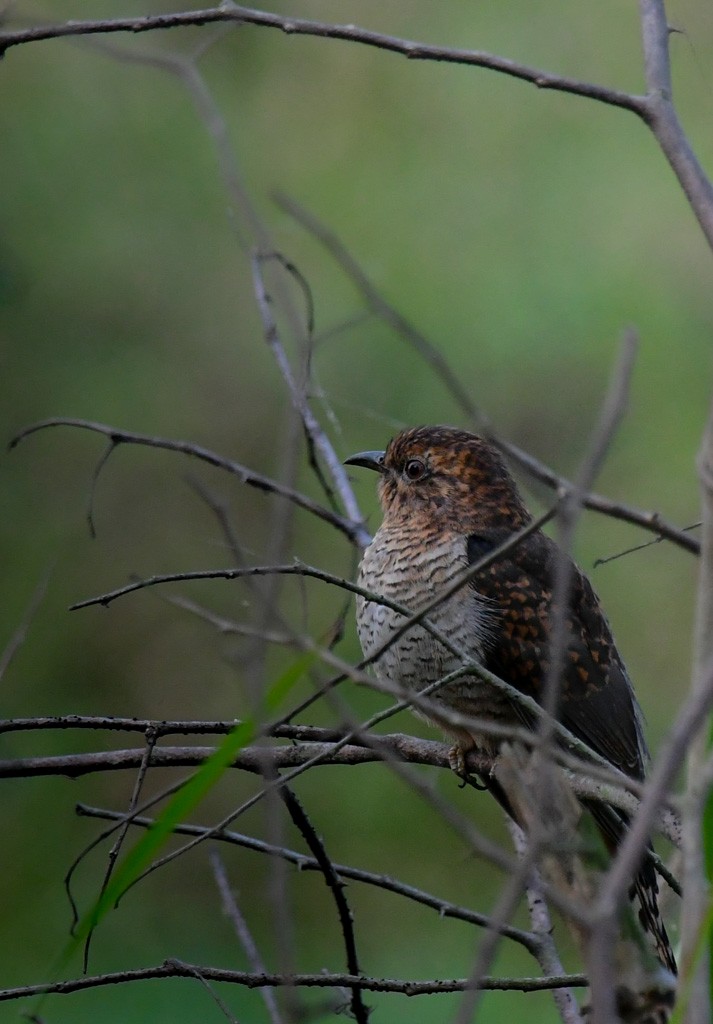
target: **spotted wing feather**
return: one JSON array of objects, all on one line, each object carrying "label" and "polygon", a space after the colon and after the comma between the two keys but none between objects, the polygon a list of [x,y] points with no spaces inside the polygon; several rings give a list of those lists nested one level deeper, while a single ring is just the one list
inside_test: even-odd
[{"label": "spotted wing feather", "polygon": [[[553,623],[555,580],[563,558],[569,571],[570,594],[566,612],[558,718],[572,733],[626,774],[642,780],[648,755],[643,735],[640,710],[630,681],[598,599],[585,575],[544,535],[538,532],[530,536],[511,552],[476,575],[471,585],[492,603],[494,620],[486,650],[486,668],[535,700],[541,701],[550,666]],[[648,860],[640,868],[634,883],[640,906],[640,920],[651,936],[662,960],[675,974],[676,965],[657,903],[658,887],[654,868]],[[625,814],[592,802],[588,805],[611,853],[615,851],[629,822]],[[508,538],[507,532],[498,530],[471,536],[468,541],[469,560],[472,565]],[[529,717],[519,709],[519,717]]]}]

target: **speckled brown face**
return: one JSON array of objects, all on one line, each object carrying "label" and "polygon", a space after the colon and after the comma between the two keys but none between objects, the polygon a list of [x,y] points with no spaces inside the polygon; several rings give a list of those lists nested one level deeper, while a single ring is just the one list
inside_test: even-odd
[{"label": "speckled brown face", "polygon": [[364,453],[349,460],[352,464],[367,465],[380,471],[379,494],[385,516],[398,516],[404,514],[426,516],[430,513],[442,523],[456,524],[466,532],[471,532],[486,524],[506,523],[510,529],[518,529],[530,519],[520,499],[513,482],[498,452],[483,439],[466,431],[448,427],[419,427],[403,431],[390,442],[380,460],[364,458],[377,453]]}]

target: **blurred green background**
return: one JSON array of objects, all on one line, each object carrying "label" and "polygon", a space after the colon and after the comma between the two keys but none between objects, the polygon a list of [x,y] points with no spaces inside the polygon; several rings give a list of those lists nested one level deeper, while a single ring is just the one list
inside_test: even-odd
[{"label": "blurred green background", "polygon": [[[357,317],[363,304],[321,246],[272,202],[273,189],[283,189],[335,231],[388,299],[428,336],[499,431],[566,475],[577,471],[625,326],[635,324],[642,339],[629,411],[596,489],[685,525],[699,518],[694,459],[711,396],[712,259],[672,174],[643,125],[627,113],[469,68],[417,62],[364,47],[245,26],[226,31],[209,27],[109,40],[123,54],[189,55],[212,40],[198,65],[227,126],[242,181],[282,253],[299,267],[313,291],[318,336],[311,369],[323,399],[313,403],[341,456],[384,444],[401,425],[432,422],[469,424],[424,362],[382,323]],[[10,49],[1,64],[0,119],[3,229],[0,238],[0,422],[4,439],[44,416],[74,416],[203,444],[266,474],[282,474],[294,439],[286,390],[263,337],[240,233],[246,223],[223,186],[210,133],[183,81],[160,67],[120,59],[88,39],[44,42]],[[30,438],[0,461],[0,540],[4,582],[0,649],[13,638],[41,580],[49,580],[24,642],[2,680],[3,717],[78,713],[201,718],[241,717],[258,674],[250,641],[221,638],[206,624],[148,591],[102,608],[69,613],[71,602],[125,583],[127,576],[226,566],[233,561],[214,517],[189,482],[196,479],[225,502],[248,562],[270,561],[281,504],[176,454],[121,446],[102,471],[94,497],[96,540],[88,534],[86,511],[102,438],[62,427]],[[348,22],[409,38],[495,52],[540,67],[636,91],[643,89],[636,11],[607,0],[599,4],[467,2],[304,0],[269,8],[297,16]],[[127,775],[4,782],[2,788],[0,931],[3,987],[47,980],[67,937],[69,913],[61,878],[100,825],[74,816],[74,801],[125,808],[134,779]],[[469,854],[408,787],[380,767],[315,770],[296,787],[334,859],[384,872],[485,911],[493,906],[502,877]],[[690,556],[661,543],[592,571],[640,697],[655,752],[687,689],[696,565]],[[92,972],[138,967],[170,956],[228,967],[248,967],[220,905],[205,851],[201,849],[142,883],[102,925],[93,947]],[[380,892],[349,886],[365,972],[407,978],[456,977],[468,972],[478,935]],[[222,1020],[221,1012],[198,983],[178,980],[54,997],[41,1008],[46,1022]],[[677,103],[702,162],[713,166],[713,14],[703,0],[669,5]],[[300,970],[344,969],[335,912],[319,878],[290,872],[286,884]],[[252,853],[224,851],[228,873],[268,965],[276,965],[275,915],[263,896],[269,865]],[[350,576],[355,556],[344,538],[298,511],[282,553]],[[66,732],[3,736],[2,757],[137,745],[136,739]],[[281,610],[296,627],[323,634],[340,603],[325,588],[288,581],[281,587]],[[578,536],[577,556],[583,567],[648,538],[632,527],[586,514]],[[243,584],[219,582],[170,589],[243,623],[260,619],[260,598]],[[369,996],[377,1021],[444,1021],[458,1001]],[[485,995],[478,1020],[555,1020],[549,996]],[[51,10],[52,18],[114,17],[176,9],[170,2],[76,2]],[[487,795],[463,794],[444,776],[436,785],[497,837],[504,833]],[[252,790],[236,772],[193,819],[209,823]],[[224,988],[221,994],[240,1021],[267,1019],[259,995]],[[106,847],[79,872],[75,894],[89,907],[104,870]],[[503,944],[495,971],[537,974],[529,958]],[[345,686],[342,695],[361,717],[384,705],[383,698]],[[361,473],[354,486],[372,527],[378,520],[372,479]],[[12,25],[47,19],[48,9],[16,2]],[[297,483],[317,498],[321,495],[301,449]],[[339,654],[356,661],[357,645],[350,612]],[[258,808],[239,827],[263,835],[269,823]],[[435,734],[404,715],[385,728]],[[0,1020],[16,1020],[24,1006],[3,1004]],[[266,679],[286,661],[279,652],[268,662]],[[289,823],[283,842],[303,849]],[[336,721],[322,708],[303,720]]]}]

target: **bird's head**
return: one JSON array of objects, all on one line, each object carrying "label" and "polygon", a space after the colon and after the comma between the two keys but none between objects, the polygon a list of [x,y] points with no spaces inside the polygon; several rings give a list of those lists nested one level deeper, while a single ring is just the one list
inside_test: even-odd
[{"label": "bird's head", "polygon": [[457,532],[470,533],[489,528],[519,529],[530,521],[530,516],[498,451],[484,439],[469,432],[445,426],[428,426],[407,429],[392,439],[385,450],[361,452],[345,460],[346,464],[366,467],[380,473],[378,490],[385,521],[424,520],[436,521]]}]

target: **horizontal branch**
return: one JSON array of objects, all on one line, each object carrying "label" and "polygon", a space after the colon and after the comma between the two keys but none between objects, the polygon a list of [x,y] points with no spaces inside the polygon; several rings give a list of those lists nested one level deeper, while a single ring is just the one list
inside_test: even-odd
[{"label": "horizontal branch", "polygon": [[[275,747],[257,746],[243,748],[232,763],[231,767],[260,772],[268,764],[276,770],[300,766],[319,755],[321,765],[353,765],[383,761],[386,753],[404,762],[449,768],[448,745],[435,741],[418,739],[404,734],[373,737],[374,747],[349,744],[336,748],[335,744],[310,742]],[[75,778],[94,773],[138,768],[146,758],[145,748],[137,748],[76,754],[43,756],[0,760],[0,778],[35,777],[48,775]],[[199,766],[215,753],[215,747],[192,746],[180,747],[154,747],[148,760],[149,766],[166,768]],[[469,765],[473,771],[488,772],[492,767],[493,761],[485,757],[469,755]]]},{"label": "horizontal branch", "polygon": [[[0,720],[0,734],[10,732],[80,729],[85,730],[150,733],[157,737],[175,735],[227,734],[239,724],[241,720],[166,720],[100,716],[65,715],[56,717],[48,716]],[[306,725],[296,725],[280,724],[272,727],[269,732],[271,737],[295,740],[315,740],[323,742],[337,741],[345,734],[342,730]]]},{"label": "horizontal branch", "polygon": [[[172,735],[226,735],[241,723],[241,719],[225,720],[169,720],[98,716],[66,715],[62,716],[43,716],[0,720],[0,734],[11,732],[84,730],[149,734],[154,739]],[[612,799],[616,802],[616,793],[620,790],[637,798],[641,797],[645,784],[639,780],[623,776],[618,772],[589,763],[558,748],[553,752],[560,766],[581,777],[582,796],[594,796],[593,787],[597,782],[612,787]],[[337,743],[345,737],[345,730],[311,725],[278,723],[269,727],[263,734],[274,739],[288,739],[296,742]],[[527,744],[532,741],[532,732],[517,726],[506,727],[494,722],[480,722],[472,722],[474,728],[503,740]],[[673,824],[664,833],[671,831],[678,835],[677,806],[674,798],[664,805],[663,814],[671,813]],[[402,743],[413,742],[413,737],[402,734],[392,734],[379,740],[393,739]],[[358,734],[352,734],[351,741],[357,746],[367,745]],[[593,788],[588,792],[584,792],[587,785]],[[470,769],[476,770],[474,763]]]},{"label": "horizontal branch", "polygon": [[[401,994],[408,996],[429,995],[464,991],[468,985],[467,979],[414,981],[378,978],[331,973],[295,974],[255,973],[194,965],[175,960],[167,960],[161,965],[133,970],[121,971],[63,981],[0,990],[0,1002],[47,994],[67,994],[97,987],[163,978],[189,978],[236,984],[249,988],[296,986],[302,987],[339,988],[358,986],[369,991]],[[585,987],[588,981],[583,973],[556,977],[483,978],[479,980],[479,988],[496,991],[538,991],[566,987]]]},{"label": "horizontal branch", "polygon": [[551,73],[488,52],[427,44],[365,29],[351,24],[343,25],[285,16],[232,4],[220,7],[131,18],[74,21],[0,32],[0,57],[11,47],[56,38],[126,32],[135,34],[172,28],[226,22],[274,28],[288,35],[301,35],[341,40],[368,46],[405,56],[409,59],[479,67],[501,73],[544,89],[559,91],[583,97],[628,110],[641,117],[645,116],[645,98],[625,92]]},{"label": "horizontal branch", "polygon": [[[40,731],[65,731],[69,730],[121,732],[149,734],[154,738],[176,735],[226,735],[241,723],[242,719],[222,720],[168,720],[113,716],[63,715],[5,719],[0,719],[0,733]],[[623,776],[619,773],[586,763],[558,748],[554,753],[559,763],[575,773],[584,772],[590,778],[640,797],[644,788],[644,782]],[[269,727],[263,735],[276,739],[287,739],[298,742],[337,743],[345,737],[345,730],[311,725],[280,723]],[[494,723],[478,722],[472,725],[501,739],[526,743],[533,737],[530,731],[518,726],[506,727]],[[391,734],[379,737],[380,741],[392,740],[404,743],[414,738],[403,734]],[[365,745],[357,734],[351,737],[355,745]],[[671,810],[675,810],[675,801],[671,800]],[[425,744],[433,741],[421,740]]]},{"label": "horizontal branch", "polygon": [[[305,765],[314,758],[319,758],[317,764],[351,766],[382,761],[389,756],[407,763],[450,769],[449,746],[440,742],[417,738],[403,733],[371,737],[373,747],[351,743],[340,747],[339,742],[302,742],[297,745],[271,747],[261,746],[243,748],[233,762],[232,767],[255,772],[263,771],[267,762],[276,771]],[[0,778],[59,776],[76,778],[95,773],[138,769],[146,758],[145,747],[88,753],[8,759],[0,761]],[[633,815],[640,804],[634,794],[614,784],[587,776],[585,764],[582,771],[560,768],[573,792],[580,798],[602,802]],[[148,760],[149,767],[173,768],[200,766],[216,751],[213,747],[192,746],[172,747],[154,747]],[[659,813],[656,825],[660,833],[676,845],[680,845],[680,821],[670,809],[664,809]],[[470,771],[488,777],[496,766],[497,760],[476,752],[468,752],[467,763]]]}]

